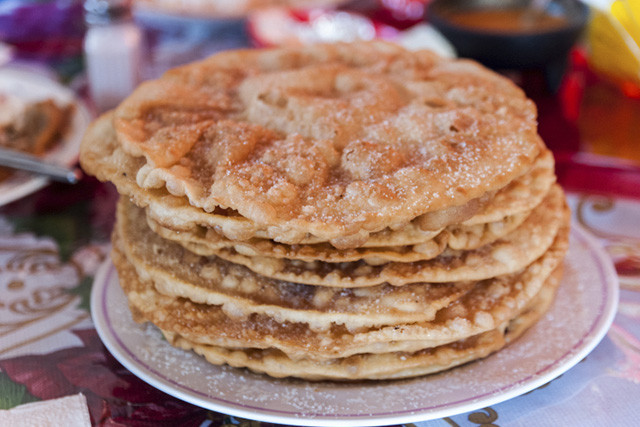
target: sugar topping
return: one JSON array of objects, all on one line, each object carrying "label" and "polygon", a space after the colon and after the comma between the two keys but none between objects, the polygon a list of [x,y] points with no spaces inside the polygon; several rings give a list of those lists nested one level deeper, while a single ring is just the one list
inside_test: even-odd
[{"label": "sugar topping", "polygon": [[470,61],[443,59],[428,51],[411,52],[387,43],[371,42],[282,49],[226,52],[170,72],[158,80],[144,84],[116,110],[114,124],[123,148],[132,155],[144,156],[147,166],[137,178],[139,186],[150,189],[165,186],[171,193],[187,196],[191,204],[210,212],[220,206],[235,210],[258,224],[280,226],[285,230],[310,230],[316,235],[335,238],[379,230],[398,220],[407,221],[426,212],[460,205],[502,186],[526,171],[543,146],[536,132],[536,108],[512,82]]}]

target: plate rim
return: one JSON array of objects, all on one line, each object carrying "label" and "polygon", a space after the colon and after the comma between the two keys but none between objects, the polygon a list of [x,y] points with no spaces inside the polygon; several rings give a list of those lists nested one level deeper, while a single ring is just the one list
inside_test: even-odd
[{"label": "plate rim", "polygon": [[560,356],[537,371],[519,380],[487,392],[453,402],[402,411],[381,411],[374,414],[358,414],[296,413],[289,411],[252,406],[209,395],[189,388],[147,366],[134,355],[110,329],[105,316],[105,295],[110,284],[117,280],[117,274],[109,256],[95,275],[91,298],[91,310],[98,335],[114,357],[135,375],[145,382],[179,399],[203,408],[235,416],[267,422],[304,426],[379,426],[431,420],[464,413],[500,403],[529,392],[556,378],[573,367],[596,347],[605,336],[616,314],[619,296],[619,283],[612,261],[598,240],[579,225],[572,224],[571,234],[582,241],[594,258],[598,267],[601,298],[599,314],[579,340]]}]

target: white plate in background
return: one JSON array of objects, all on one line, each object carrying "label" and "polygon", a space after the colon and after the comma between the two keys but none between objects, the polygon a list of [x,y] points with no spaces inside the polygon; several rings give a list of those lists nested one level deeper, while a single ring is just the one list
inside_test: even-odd
[{"label": "white plate in background", "polygon": [[[51,99],[62,105],[73,104],[74,108],[69,127],[63,136],[62,140],[46,153],[43,159],[49,162],[62,166],[70,167],[76,163],[78,158],[80,143],[85,131],[92,119],[91,115],[86,107],[75,95],[73,91],[47,76],[38,72],[25,68],[8,66],[0,69],[0,94],[9,94],[14,95],[28,102]],[[21,171],[17,171],[4,180],[0,181],[0,206],[4,205],[28,195],[44,187],[50,181],[46,178]]]}]

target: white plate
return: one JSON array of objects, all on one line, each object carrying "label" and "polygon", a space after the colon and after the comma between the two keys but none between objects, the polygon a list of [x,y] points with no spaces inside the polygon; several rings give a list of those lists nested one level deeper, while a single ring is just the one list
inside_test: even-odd
[{"label": "white plate", "polygon": [[237,369],[210,365],[197,355],[170,347],[154,326],[136,324],[131,318],[126,299],[119,286],[116,271],[110,262],[105,264],[95,279],[91,302],[93,319],[103,343],[123,365],[146,382],[175,397],[211,410],[245,418],[277,423],[314,426],[349,425],[381,425],[414,422],[454,415],[493,405],[535,389],[565,372],[586,356],[606,334],[615,314],[618,298],[618,281],[611,262],[595,240],[583,230],[575,228],[571,232],[570,245],[563,281],[554,304],[547,314],[518,340],[502,350],[482,360],[439,374],[409,380],[353,383],[312,382],[274,379]]},{"label": "white plate", "polygon": [[[75,164],[78,158],[80,143],[83,135],[91,120],[91,115],[85,106],[77,99],[72,91],[59,83],[44,75],[28,69],[14,68],[9,67],[0,69],[0,93],[11,93],[27,101],[35,101],[45,99],[52,99],[62,104],[75,104],[74,113],[68,130],[61,142],[44,156],[45,160],[59,165],[69,167]],[[6,179],[0,182],[0,206],[4,205],[33,193],[43,187],[49,182],[46,178],[23,172],[17,171]]]}]

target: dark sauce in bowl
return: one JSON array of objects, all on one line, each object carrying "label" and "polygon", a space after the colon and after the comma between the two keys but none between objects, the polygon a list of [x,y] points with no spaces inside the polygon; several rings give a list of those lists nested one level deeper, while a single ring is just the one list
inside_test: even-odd
[{"label": "dark sauce in bowl", "polygon": [[514,8],[512,9],[480,9],[464,10],[449,14],[447,17],[452,24],[467,28],[490,32],[511,33],[531,33],[544,32],[559,29],[567,26],[568,21],[565,17],[552,15],[543,11],[534,11],[522,8]]},{"label": "dark sauce in bowl", "polygon": [[579,0],[549,0],[545,9],[537,10],[529,9],[529,0],[430,0],[426,16],[427,21],[443,34],[455,48],[459,56],[474,59],[491,68],[502,70],[511,69],[546,69],[552,74],[560,75],[566,63],[567,54],[576,42],[588,19],[588,7]]}]

